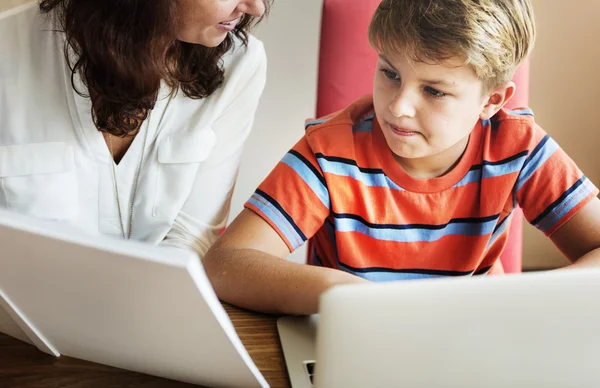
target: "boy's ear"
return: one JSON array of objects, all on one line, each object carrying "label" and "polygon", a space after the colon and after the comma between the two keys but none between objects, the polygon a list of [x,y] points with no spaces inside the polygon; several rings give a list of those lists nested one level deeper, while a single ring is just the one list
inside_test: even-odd
[{"label": "boy's ear", "polygon": [[483,108],[479,117],[483,120],[488,120],[502,108],[514,95],[516,90],[516,86],[514,82],[510,81],[505,83],[498,86],[491,91]]}]

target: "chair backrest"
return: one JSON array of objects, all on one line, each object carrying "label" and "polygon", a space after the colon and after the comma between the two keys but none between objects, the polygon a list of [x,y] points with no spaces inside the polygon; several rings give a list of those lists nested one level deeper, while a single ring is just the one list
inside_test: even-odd
[{"label": "chair backrest", "polygon": [[373,86],[373,77],[377,60],[377,54],[369,44],[367,34],[371,17],[381,0],[362,0],[358,1],[338,0],[324,0],[321,31],[317,104],[317,117],[321,117],[341,109],[348,105],[362,95],[371,93]]},{"label": "chair backrest", "polygon": [[[359,97],[372,92],[373,80],[377,59],[377,55],[368,42],[368,27],[372,15],[381,0],[363,0],[359,1],[337,0],[324,0],[322,22],[319,68],[319,77],[317,105],[317,117],[324,116],[341,109]],[[512,222],[507,245],[501,256],[501,260],[505,272],[510,273],[521,272],[522,263],[522,212],[516,208]],[[509,108],[527,106],[529,93],[529,64],[527,60],[515,74],[514,81],[517,85],[517,92],[508,105]]]}]

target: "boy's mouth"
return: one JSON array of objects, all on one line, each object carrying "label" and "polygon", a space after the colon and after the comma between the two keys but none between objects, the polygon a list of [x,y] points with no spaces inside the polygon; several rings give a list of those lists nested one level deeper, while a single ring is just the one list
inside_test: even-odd
[{"label": "boy's mouth", "polygon": [[419,132],[414,131],[403,128],[398,127],[392,124],[389,124],[394,133],[401,136],[406,136],[406,137],[410,136],[414,136],[419,135]]}]

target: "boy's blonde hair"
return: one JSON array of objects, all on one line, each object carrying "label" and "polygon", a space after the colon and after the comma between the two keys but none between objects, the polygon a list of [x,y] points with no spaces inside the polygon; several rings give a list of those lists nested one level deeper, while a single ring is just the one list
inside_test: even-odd
[{"label": "boy's blonde hair", "polygon": [[383,0],[376,11],[369,29],[369,39],[373,47],[384,53],[406,53],[411,59],[423,62],[440,64],[451,58],[457,57],[464,61],[464,65],[472,66],[477,76],[483,83],[485,92],[511,79],[516,68],[528,55],[532,49],[536,33],[532,6],[530,0]]}]

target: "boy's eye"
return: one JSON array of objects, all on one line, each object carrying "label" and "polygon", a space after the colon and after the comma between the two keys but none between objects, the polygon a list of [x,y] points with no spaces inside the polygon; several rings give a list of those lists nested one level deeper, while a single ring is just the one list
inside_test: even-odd
[{"label": "boy's eye", "polygon": [[381,70],[385,77],[389,79],[389,80],[393,80],[395,81],[399,80],[399,75],[394,72],[390,70],[383,68]]},{"label": "boy's eye", "polygon": [[446,96],[446,93],[440,91],[431,87],[427,86],[425,89],[427,93],[434,97],[439,98]]}]

